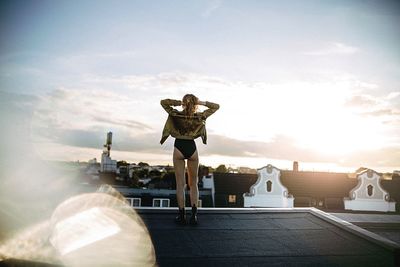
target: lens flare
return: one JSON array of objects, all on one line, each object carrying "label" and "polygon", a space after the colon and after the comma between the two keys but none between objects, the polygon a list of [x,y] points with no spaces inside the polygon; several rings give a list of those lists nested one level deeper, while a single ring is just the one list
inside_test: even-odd
[{"label": "lens flare", "polygon": [[139,216],[127,203],[121,194],[110,186],[104,185],[95,193],[89,193],[76,196],[66,200],[57,207],[49,220],[34,226],[22,232],[9,240],[0,247],[0,254],[3,259],[12,258],[60,264],[67,266],[154,266],[156,261],[154,250],[149,234],[143,222]]}]

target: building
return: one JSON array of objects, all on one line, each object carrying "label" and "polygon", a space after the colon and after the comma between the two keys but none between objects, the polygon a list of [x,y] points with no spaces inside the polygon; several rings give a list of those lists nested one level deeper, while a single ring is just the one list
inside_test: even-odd
[{"label": "building", "polygon": [[[134,207],[177,207],[176,190],[166,189],[144,189],[128,188],[116,187],[117,190],[123,194],[125,198],[129,201],[130,205]],[[201,189],[199,192],[199,200],[198,207],[213,207],[213,204],[211,190],[205,190]],[[190,198],[188,190],[186,193],[186,206],[190,208]]]},{"label": "building", "polygon": [[350,192],[349,197],[344,199],[345,210],[379,211],[386,212],[390,211],[394,212],[396,203],[391,199],[390,195],[387,191],[382,188],[381,183],[382,177],[383,176],[372,170],[365,170],[357,175],[358,182],[357,186],[353,188]]},{"label": "building", "polygon": [[[350,177],[347,173],[314,172],[308,171],[298,171],[282,170],[280,178],[282,184],[294,198],[294,207],[315,207],[326,210],[345,210],[344,199],[348,197],[351,190],[357,186],[358,180]],[[213,176],[215,191],[215,207],[245,207],[243,194],[249,193],[250,187],[255,184],[258,178],[256,174],[250,174],[214,173]],[[399,207],[400,195],[400,177],[394,174],[391,180],[381,180],[380,184],[385,191],[390,195],[390,201],[397,202],[395,211],[400,211]]]},{"label": "building", "polygon": [[244,207],[262,207],[285,208],[293,208],[294,197],[289,193],[287,188],[282,184],[280,179],[281,171],[272,165],[268,165],[258,170],[258,178],[255,184],[250,187],[249,192],[243,195],[244,201]]},{"label": "building", "polygon": [[100,171],[105,173],[110,172],[114,172],[114,174],[117,170],[117,162],[116,160],[112,160],[110,156],[110,153],[112,141],[112,132],[108,132],[107,134],[107,138],[106,143],[104,146],[104,148],[101,156],[101,160]]},{"label": "building", "polygon": [[348,196],[349,192],[357,183],[355,179],[350,179],[346,173],[313,172],[311,171],[282,171],[281,180],[283,184],[287,187],[289,191],[295,198],[294,203],[294,207],[316,207],[321,209],[336,210],[343,210],[344,208],[343,198]]},{"label": "building", "polygon": [[214,184],[210,186],[214,186],[214,199],[215,207],[244,207],[244,203],[243,194],[249,191],[250,186],[254,184],[257,180],[257,175],[253,174],[224,173],[214,173],[210,175]]}]

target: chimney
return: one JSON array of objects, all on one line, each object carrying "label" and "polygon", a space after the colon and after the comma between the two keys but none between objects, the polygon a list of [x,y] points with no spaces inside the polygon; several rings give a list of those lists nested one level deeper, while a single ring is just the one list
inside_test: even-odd
[{"label": "chimney", "polygon": [[299,168],[299,165],[297,161],[294,161],[293,164],[293,172],[298,172]]}]

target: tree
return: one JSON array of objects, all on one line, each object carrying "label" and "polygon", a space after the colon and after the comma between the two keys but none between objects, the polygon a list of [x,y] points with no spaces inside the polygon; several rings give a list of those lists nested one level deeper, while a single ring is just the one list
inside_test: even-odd
[{"label": "tree", "polygon": [[161,172],[159,170],[153,169],[155,170],[151,170],[149,173],[149,176],[152,177],[160,177],[161,176]]},{"label": "tree", "polygon": [[134,172],[138,173],[137,174],[139,178],[148,178],[146,177],[150,174],[149,173],[148,169],[140,169]]},{"label": "tree", "polygon": [[223,164],[219,165],[215,170],[215,172],[222,173],[227,173],[228,170],[227,169],[225,165]]},{"label": "tree", "polygon": [[141,167],[149,167],[149,164],[144,162],[140,162],[137,164]]},{"label": "tree", "polygon": [[209,175],[210,171],[210,167],[200,164],[198,170],[198,177],[200,178],[206,175]]},{"label": "tree", "polygon": [[133,171],[132,176],[129,181],[129,186],[134,188],[138,188],[139,186],[139,177],[137,173],[135,171],[134,173]]},{"label": "tree", "polygon": [[123,160],[121,161],[117,161],[117,167],[123,166],[127,166],[130,164]]},{"label": "tree", "polygon": [[168,172],[167,172],[163,174],[162,179],[167,185],[168,183],[168,188],[171,189],[176,189],[176,184],[175,173],[172,171]]}]

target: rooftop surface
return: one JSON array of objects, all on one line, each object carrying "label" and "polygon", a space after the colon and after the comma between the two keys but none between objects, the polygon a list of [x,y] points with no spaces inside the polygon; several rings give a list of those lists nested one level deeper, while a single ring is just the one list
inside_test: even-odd
[{"label": "rooftop surface", "polygon": [[[0,247],[0,266],[165,266],[396,266],[400,265],[400,246],[397,239],[392,237],[400,236],[399,215],[371,214],[329,214],[314,208],[275,209],[271,208],[203,208],[199,209],[199,226],[182,226],[174,224],[174,218],[177,212],[177,208],[138,208],[134,210],[118,199],[118,195],[113,197],[109,194],[97,193],[83,195],[72,198],[57,207],[49,220],[28,229]],[[376,230],[377,223],[381,230]]]},{"label": "rooftop surface", "polygon": [[369,231],[377,234],[390,240],[395,242],[400,245],[400,215],[396,214],[364,214],[342,213],[332,213],[332,215],[349,222],[360,227]]},{"label": "rooftop surface", "polygon": [[173,221],[176,211],[170,210],[139,209],[138,212],[147,226],[154,246],[157,262],[161,266],[309,266],[396,266],[395,259],[399,248],[397,244],[323,212],[309,208],[305,209],[200,209],[199,214],[199,226],[183,226],[175,225]]}]

